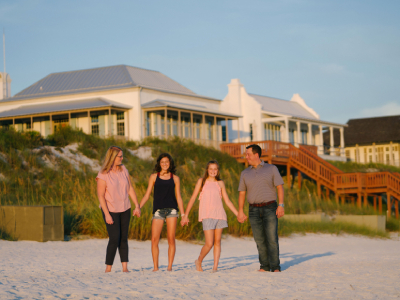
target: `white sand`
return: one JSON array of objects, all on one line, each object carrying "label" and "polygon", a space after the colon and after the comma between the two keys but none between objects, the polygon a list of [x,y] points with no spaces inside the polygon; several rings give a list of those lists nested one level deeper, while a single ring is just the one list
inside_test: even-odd
[{"label": "white sand", "polygon": [[280,238],[282,273],[260,273],[256,271],[259,267],[256,246],[251,238],[242,239],[229,237],[222,241],[222,253],[219,273],[210,273],[212,266],[212,255],[207,256],[203,273],[195,271],[193,262],[198,256],[201,245],[178,241],[176,258],[173,272],[166,272],[167,254],[167,243],[163,240],[160,245],[161,272],[153,273],[150,246],[150,242],[129,241],[130,249],[130,274],[122,273],[118,253],[113,273],[103,274],[107,239],[94,239],[78,241],[37,243],[25,241],[13,242],[0,240],[0,299],[85,299],[108,298],[131,299],[135,298],[192,299],[317,299],[326,298],[345,299],[379,299],[400,298],[400,241],[348,236],[314,235]]}]

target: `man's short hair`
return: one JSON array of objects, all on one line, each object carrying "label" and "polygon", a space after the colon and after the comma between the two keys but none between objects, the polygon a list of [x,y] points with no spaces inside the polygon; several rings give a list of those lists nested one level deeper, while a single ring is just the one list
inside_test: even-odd
[{"label": "man's short hair", "polygon": [[250,149],[252,149],[252,153],[254,154],[258,154],[260,159],[262,151],[262,150],[260,146],[255,144],[252,144],[246,147],[246,149],[252,148]]}]

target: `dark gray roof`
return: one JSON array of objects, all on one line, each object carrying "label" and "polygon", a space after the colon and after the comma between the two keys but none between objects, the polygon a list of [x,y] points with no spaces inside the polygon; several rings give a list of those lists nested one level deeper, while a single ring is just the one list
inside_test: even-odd
[{"label": "dark gray roof", "polygon": [[[393,142],[395,143],[400,142],[400,115],[393,116],[378,117],[355,119],[350,119],[347,123],[348,127],[344,129],[344,135],[345,145],[348,147],[357,145],[370,145],[373,143],[388,143]],[[340,145],[340,136],[338,131],[334,131],[334,142],[335,146]],[[324,133],[324,143],[328,145],[330,144],[330,133]]]},{"label": "dark gray roof", "polygon": [[281,114],[308,119],[317,120],[315,116],[309,112],[299,104],[293,101],[283,100],[275,98],[252,94],[248,94],[253,98],[262,105],[262,109],[266,111],[275,112]]},{"label": "dark gray roof", "polygon": [[131,109],[132,107],[127,105],[115,102],[107,99],[101,98],[95,98],[91,99],[85,99],[72,101],[54,102],[43,104],[31,105],[27,105],[21,106],[17,108],[6,111],[0,112],[0,118],[16,117],[21,116],[49,113],[78,110],[87,109],[95,109],[109,107],[125,109]]},{"label": "dark gray roof", "polygon": [[222,116],[238,118],[243,116],[238,115],[230,114],[216,110],[211,110],[204,106],[200,105],[196,105],[192,104],[182,103],[172,101],[157,99],[150,102],[144,104],[140,107],[144,108],[149,108],[168,107],[194,111],[216,115],[220,115]]},{"label": "dark gray roof", "polygon": [[12,97],[2,101],[13,101],[33,98],[80,93],[123,88],[136,87],[141,87],[188,95],[200,96],[163,74],[157,71],[148,70],[124,65],[113,66],[65,72],[57,73],[53,73],[40,80]]}]

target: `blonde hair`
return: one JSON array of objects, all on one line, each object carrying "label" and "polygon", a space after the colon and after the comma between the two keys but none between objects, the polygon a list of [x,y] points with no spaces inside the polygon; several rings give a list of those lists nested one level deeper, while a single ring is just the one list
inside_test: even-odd
[{"label": "blonde hair", "polygon": [[[114,164],[114,162],[117,156],[122,149],[120,147],[116,146],[112,146],[107,150],[106,154],[101,170],[102,173],[108,173],[112,168]],[[122,168],[120,164],[117,168],[118,171],[122,171]]]}]

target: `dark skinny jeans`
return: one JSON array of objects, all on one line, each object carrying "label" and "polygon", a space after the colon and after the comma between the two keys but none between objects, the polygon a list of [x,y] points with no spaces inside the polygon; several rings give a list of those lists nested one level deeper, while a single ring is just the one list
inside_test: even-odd
[{"label": "dark skinny jeans", "polygon": [[276,215],[277,203],[275,202],[263,207],[249,207],[249,220],[252,228],[254,240],[255,240],[259,254],[260,268],[266,271],[271,271],[280,270],[279,250],[278,235],[277,231],[278,229],[278,219]]},{"label": "dark skinny jeans", "polygon": [[114,223],[112,224],[107,224],[105,218],[104,212],[102,211],[103,216],[107,229],[109,237],[109,240],[107,248],[105,265],[112,265],[118,248],[119,251],[121,262],[128,262],[128,233],[131,214],[131,208],[130,208],[124,212],[119,213],[111,212],[110,213]]}]

